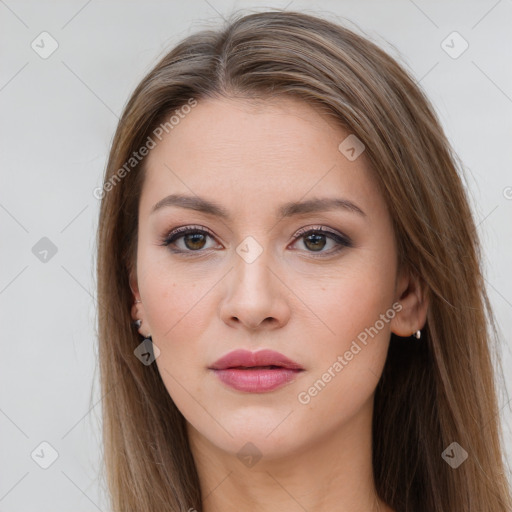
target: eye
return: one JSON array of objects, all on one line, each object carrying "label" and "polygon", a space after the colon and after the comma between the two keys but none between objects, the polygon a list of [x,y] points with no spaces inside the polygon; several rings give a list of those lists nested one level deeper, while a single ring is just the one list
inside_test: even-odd
[{"label": "eye", "polygon": [[[296,233],[295,237],[297,241],[302,239],[302,244],[307,250],[307,252],[319,253],[323,256],[339,252],[345,248],[354,246],[351,239],[346,236],[330,230],[322,226],[315,226],[313,227],[303,228]],[[329,241],[332,242],[331,250],[323,251],[323,249],[327,246]]]},{"label": "eye", "polygon": [[[322,226],[312,226],[314,227],[303,228],[296,233],[294,239],[294,244],[302,239],[306,252],[313,253],[320,253],[321,256],[313,255],[315,257],[327,256],[340,251],[347,247],[353,247],[352,241],[346,236],[330,230]],[[195,252],[199,253],[206,249],[213,249],[207,246],[208,237],[214,239],[214,235],[208,230],[199,226],[184,226],[172,230],[162,241],[161,245],[169,247],[172,252],[177,253],[191,253]],[[323,251],[329,241],[332,245],[331,250]]]},{"label": "eye", "polygon": [[[205,248],[206,242],[208,237],[213,238],[213,235],[207,230],[201,227],[195,226],[185,226],[173,230],[166,236],[161,245],[169,247],[172,252],[199,252]],[[175,242],[182,241],[184,245],[181,247]],[[170,246],[175,244],[179,246],[176,250]]]}]

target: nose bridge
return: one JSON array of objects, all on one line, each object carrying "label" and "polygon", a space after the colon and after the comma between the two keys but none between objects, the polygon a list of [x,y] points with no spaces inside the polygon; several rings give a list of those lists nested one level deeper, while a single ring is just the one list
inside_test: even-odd
[{"label": "nose bridge", "polygon": [[271,261],[271,252],[266,242],[257,240],[252,236],[247,236],[236,248],[234,280],[236,281],[237,291],[247,292],[249,295],[253,295],[255,299],[260,300],[265,296],[270,297],[273,291],[273,287],[271,281],[272,272],[270,271]]}]

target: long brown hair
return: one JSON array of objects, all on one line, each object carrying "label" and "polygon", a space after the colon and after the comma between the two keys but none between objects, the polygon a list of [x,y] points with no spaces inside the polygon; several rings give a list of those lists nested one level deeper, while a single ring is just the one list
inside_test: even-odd
[{"label": "long brown hair", "polygon": [[[133,354],[141,340],[129,317],[133,300],[128,277],[135,267],[138,225],[138,207],[146,159],[130,160],[171,114],[191,102],[209,97],[274,98],[283,95],[300,99],[333,117],[364,143],[374,175],[391,212],[402,265],[421,278],[429,297],[429,309],[421,343],[410,343],[392,334],[385,369],[376,389],[373,428],[373,463],[376,488],[381,499],[398,512],[501,512],[511,510],[510,488],[505,471],[494,374],[496,329],[482,277],[480,249],[476,228],[454,154],[429,101],[408,72],[371,41],[342,26],[305,13],[276,11],[234,16],[222,29],[201,31],[184,39],[146,75],[127,103],[113,141],[104,180],[97,243],[98,327],[105,466],[113,512],[153,512],[202,510],[200,487],[186,432],[186,422],[166,390],[155,363],[145,367]],[[455,469],[442,453],[456,441],[469,457]]]}]

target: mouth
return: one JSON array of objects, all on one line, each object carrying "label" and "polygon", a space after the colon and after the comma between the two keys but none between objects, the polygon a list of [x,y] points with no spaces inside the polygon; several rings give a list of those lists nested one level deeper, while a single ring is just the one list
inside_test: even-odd
[{"label": "mouth", "polygon": [[292,382],[300,373],[306,371],[299,364],[280,353],[270,350],[262,350],[258,352],[252,352],[245,350],[235,350],[222,357],[213,365],[209,367],[222,383],[230,388],[240,392],[253,393],[263,393],[276,390]]},{"label": "mouth", "polygon": [[220,370],[213,370],[214,373],[223,384],[239,392],[252,393],[264,393],[276,390],[292,382],[303,370],[286,368],[278,366],[271,365],[269,366],[243,367],[233,367]]}]

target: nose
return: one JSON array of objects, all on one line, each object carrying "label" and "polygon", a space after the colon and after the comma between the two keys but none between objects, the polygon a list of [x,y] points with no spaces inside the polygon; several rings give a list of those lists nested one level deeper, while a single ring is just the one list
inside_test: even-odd
[{"label": "nose", "polygon": [[273,330],[284,326],[290,319],[290,306],[288,300],[290,293],[285,284],[286,280],[280,273],[265,251],[253,261],[249,262],[245,260],[236,253],[234,255],[234,268],[228,275],[224,283],[226,291],[220,309],[220,314],[223,321],[232,327],[243,326],[250,330]]}]

